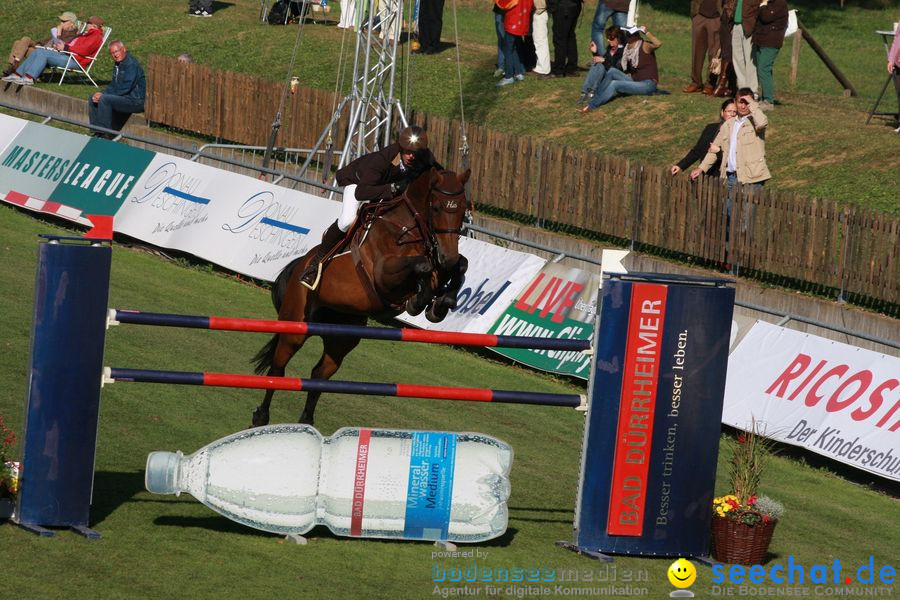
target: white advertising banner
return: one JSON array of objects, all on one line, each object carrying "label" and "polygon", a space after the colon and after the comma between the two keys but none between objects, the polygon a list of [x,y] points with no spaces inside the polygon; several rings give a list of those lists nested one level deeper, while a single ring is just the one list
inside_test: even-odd
[{"label": "white advertising banner", "polygon": [[272,282],[286,264],[319,243],[322,233],[339,215],[340,203],[168,155],[157,154],[145,171],[115,217],[114,230],[162,247],[181,250],[240,273]]},{"label": "white advertising banner", "polygon": [[28,122],[28,121],[0,113],[0,155],[10,145]]},{"label": "white advertising banner", "polygon": [[460,237],[458,250],[469,260],[465,282],[458,295],[458,306],[440,323],[430,323],[423,314],[413,317],[404,312],[398,319],[418,327],[432,330],[482,333],[486,332],[514,299],[518,293],[541,269],[547,261],[534,255],[500,247],[478,240]]},{"label": "white advertising banner", "polygon": [[804,448],[855,467],[896,481],[900,479],[900,358],[890,356],[758,321],[730,355],[726,385],[723,422],[748,431],[754,418],[767,437]]}]

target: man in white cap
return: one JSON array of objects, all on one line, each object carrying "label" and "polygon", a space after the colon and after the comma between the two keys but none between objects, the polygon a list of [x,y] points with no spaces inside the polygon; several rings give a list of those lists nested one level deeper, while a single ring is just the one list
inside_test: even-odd
[{"label": "man in white cap", "polygon": [[35,41],[31,37],[25,36],[14,42],[8,59],[8,65],[1,76],[9,76],[31,52],[35,47],[42,46],[51,47],[58,42],[69,43],[73,41],[78,34],[77,15],[73,12],[67,11],[58,15],[59,22],[57,26],[50,28],[50,38],[40,41]]}]

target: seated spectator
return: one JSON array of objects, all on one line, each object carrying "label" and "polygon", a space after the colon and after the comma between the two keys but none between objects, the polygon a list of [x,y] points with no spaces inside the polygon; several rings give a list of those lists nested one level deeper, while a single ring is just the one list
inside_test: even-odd
[{"label": "seated spectator", "polygon": [[581,89],[581,97],[578,104],[583,104],[590,100],[608,70],[613,68],[621,70],[621,63],[624,47],[621,36],[621,29],[614,25],[606,29],[605,36],[608,43],[605,53],[601,55],[594,41],[589,42],[592,55],[592,63]]},{"label": "seated spectator", "polygon": [[586,106],[579,108],[579,112],[586,113],[608,102],[618,95],[650,95],[656,91],[659,77],[655,50],[661,46],[661,41],[647,31],[645,26],[621,28],[627,36],[621,63],[624,70],[608,69],[594,96]]},{"label": "seated spectator", "polygon": [[193,58],[191,54],[186,52],[183,52],[177,56],[177,60],[180,62],[189,64],[194,62]]},{"label": "seated spectator", "polygon": [[[114,40],[109,47],[109,51],[115,63],[112,80],[104,91],[94,93],[88,101],[89,119],[91,124],[111,130],[120,131],[132,113],[143,112],[145,99],[146,85],[144,72],[137,59],[127,52],[125,45],[119,40]],[[98,132],[94,136],[102,137],[109,134]]]},{"label": "seated spectator", "polygon": [[[737,114],[735,103],[733,99],[727,99],[722,103],[720,111],[720,118],[717,122],[706,125],[694,147],[676,164],[671,167],[670,171],[671,175],[675,176],[687,169],[696,162],[704,158],[707,153],[712,151],[711,146],[717,135],[723,123]],[[715,177],[720,177],[721,149],[715,151],[717,159],[705,174]]]},{"label": "seated spectator", "polygon": [[70,11],[66,11],[59,15],[59,25],[50,29],[50,38],[38,42],[27,36],[14,42],[8,60],[8,66],[3,72],[2,77],[10,76],[19,65],[32,51],[36,47],[45,46],[50,47],[59,42],[68,43],[73,41],[78,34],[77,15]]},{"label": "seated spectator", "polygon": [[90,58],[96,54],[102,44],[102,35],[103,20],[96,16],[91,16],[88,20],[86,32],[78,35],[71,43],[58,42],[51,48],[37,48],[10,75],[3,77],[2,81],[11,82],[20,85],[33,85],[35,78],[39,77],[47,66],[65,67],[70,57],[62,51],[71,52],[82,67],[86,67],[90,62]]}]

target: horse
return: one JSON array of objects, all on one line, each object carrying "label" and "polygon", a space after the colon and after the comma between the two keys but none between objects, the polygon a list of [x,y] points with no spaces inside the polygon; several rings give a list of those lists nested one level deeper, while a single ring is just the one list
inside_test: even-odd
[{"label": "horse", "polygon": [[[312,290],[300,284],[300,277],[316,254],[316,247],[283,267],[272,288],[272,301],[280,320],[365,325],[370,316],[392,317],[406,311],[414,316],[427,309],[426,318],[433,322],[441,321],[456,304],[457,294],[463,283],[468,260],[458,252],[458,240],[466,213],[473,208],[464,189],[472,170],[461,174],[432,167],[413,180],[399,197],[390,201],[363,205],[360,218],[336,250],[345,248],[349,239],[349,250],[338,253],[323,263],[319,284]],[[307,340],[307,335],[278,333],[252,358],[256,373],[279,377],[284,376],[286,365]],[[344,359],[361,341],[358,337],[323,335],[323,353],[311,373],[313,379],[329,379],[338,371]],[[266,425],[269,421],[269,407],[275,390],[267,390],[262,403],[253,411],[252,426]],[[310,391],[298,422],[313,425],[316,405],[321,392]]]}]

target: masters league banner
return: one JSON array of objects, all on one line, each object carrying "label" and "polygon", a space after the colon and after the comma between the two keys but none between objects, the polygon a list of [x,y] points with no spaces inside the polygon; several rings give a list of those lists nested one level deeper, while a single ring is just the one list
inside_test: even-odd
[{"label": "masters league banner", "polygon": [[591,403],[588,410],[579,496],[575,519],[576,547],[586,552],[643,555],[707,556],[710,533],[710,508],[713,496],[734,297],[734,290],[723,280],[641,274],[612,277],[603,284],[599,323],[604,335],[595,337],[595,362]]},{"label": "masters league banner", "polygon": [[339,215],[340,203],[168,155],[156,154],[115,217],[115,230],[161,247],[181,250],[243,274],[272,282],[286,264],[319,243],[322,233]]},{"label": "masters league banner", "polygon": [[0,113],[0,154],[2,154],[5,150],[14,140],[25,126],[29,123],[28,121]]},{"label": "masters league banner", "polygon": [[753,419],[767,437],[803,448],[895,481],[900,481],[900,359],[763,322],[757,322],[731,355],[722,422],[749,431]]},{"label": "masters league banner", "polygon": [[440,323],[430,323],[423,314],[413,317],[404,312],[397,318],[412,325],[432,330],[484,333],[488,330],[515,298],[518,293],[533,279],[545,264],[545,260],[533,255],[501,247],[475,239],[463,237],[459,238],[459,251],[469,261],[464,284],[457,296],[457,307],[449,312],[448,316]]}]

